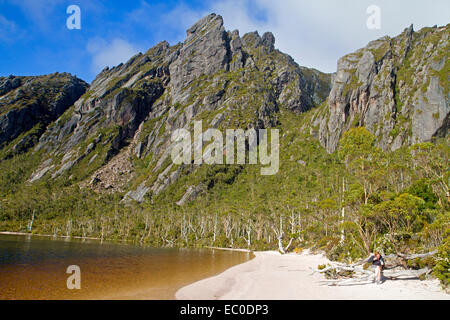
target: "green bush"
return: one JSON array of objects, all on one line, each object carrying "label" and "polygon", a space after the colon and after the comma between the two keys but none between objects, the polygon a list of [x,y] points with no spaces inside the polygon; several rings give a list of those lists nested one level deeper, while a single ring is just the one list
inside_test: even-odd
[{"label": "green bush", "polygon": [[444,288],[448,288],[450,283],[450,235],[448,235],[446,239],[442,245],[438,249],[438,256],[436,265],[434,268],[433,273],[441,282]]}]

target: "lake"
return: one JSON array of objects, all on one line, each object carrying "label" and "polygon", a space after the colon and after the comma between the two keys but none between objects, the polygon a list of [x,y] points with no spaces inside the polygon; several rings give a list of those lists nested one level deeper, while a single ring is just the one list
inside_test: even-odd
[{"label": "lake", "polygon": [[[127,244],[106,243],[94,240],[54,238],[36,236],[8,235],[0,235],[0,299],[37,299],[41,300],[56,299],[156,299],[167,300],[174,299],[175,292],[180,288],[196,281],[216,275],[233,266],[254,258],[252,253],[206,249],[168,249],[152,248]],[[67,279],[72,275],[65,272],[70,265],[77,265],[80,269],[81,289],[67,289]]]}]

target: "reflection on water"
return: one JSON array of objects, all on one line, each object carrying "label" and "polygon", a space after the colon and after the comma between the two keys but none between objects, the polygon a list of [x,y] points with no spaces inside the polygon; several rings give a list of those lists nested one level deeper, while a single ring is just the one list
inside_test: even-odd
[{"label": "reflection on water", "polygon": [[[187,249],[159,249],[99,242],[91,240],[55,239],[32,236],[0,235],[0,299],[173,299],[176,291],[184,285],[215,275],[234,265],[244,262],[252,258],[252,254],[237,252],[202,249],[197,250]],[[67,290],[66,281],[69,276],[66,272],[68,265],[78,265],[81,270],[81,290]]]}]

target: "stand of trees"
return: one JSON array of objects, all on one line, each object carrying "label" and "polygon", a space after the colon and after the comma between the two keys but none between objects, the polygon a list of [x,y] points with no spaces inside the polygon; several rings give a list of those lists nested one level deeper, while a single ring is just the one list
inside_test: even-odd
[{"label": "stand of trees", "polygon": [[284,118],[282,130],[280,172],[273,176],[260,176],[259,166],[245,166],[238,171],[235,166],[201,166],[193,175],[208,187],[207,193],[182,208],[174,204],[188,187],[183,179],[171,186],[160,196],[149,199],[142,204],[119,202],[124,194],[102,195],[76,185],[66,185],[64,181],[44,180],[37,184],[29,185],[25,181],[37,161],[30,154],[20,155],[0,162],[0,230],[60,235],[92,237],[111,240],[127,240],[152,246],[187,247],[207,246],[245,248],[257,250],[274,249],[283,252],[307,247],[326,251],[329,258],[350,263],[365,257],[376,248],[386,255],[428,252],[436,249],[439,253],[432,259],[414,261],[413,267],[420,269],[425,263],[446,286],[449,280],[450,232],[448,155],[450,150],[448,138],[434,143],[424,143],[387,153],[377,148],[375,137],[364,128],[351,129],[342,138],[338,152],[329,156],[311,135],[298,133],[299,124]]}]

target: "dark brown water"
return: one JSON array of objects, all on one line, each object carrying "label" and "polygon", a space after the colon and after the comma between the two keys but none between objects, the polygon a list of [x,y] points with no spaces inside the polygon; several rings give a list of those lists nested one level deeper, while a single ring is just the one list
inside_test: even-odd
[{"label": "dark brown water", "polygon": [[[174,299],[175,292],[183,286],[219,273],[230,267],[247,261],[252,258],[252,254],[248,253],[203,249],[158,249],[128,245],[105,243],[89,240],[76,240],[56,239],[32,236],[0,235],[0,299]],[[68,290],[66,281],[70,275],[66,273],[69,265],[78,265],[81,271],[81,290]]]}]

